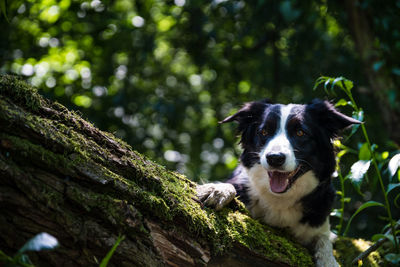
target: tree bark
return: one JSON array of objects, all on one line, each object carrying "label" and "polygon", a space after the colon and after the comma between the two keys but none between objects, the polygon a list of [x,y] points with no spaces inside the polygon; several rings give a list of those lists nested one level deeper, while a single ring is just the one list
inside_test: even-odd
[{"label": "tree bark", "polygon": [[30,238],[40,232],[46,232],[56,237],[62,246],[54,250],[29,255],[34,263],[43,266],[96,266],[110,249],[120,235],[125,236],[112,258],[108,266],[313,266],[312,258],[307,249],[292,241],[284,231],[271,228],[250,218],[242,203],[235,201],[231,208],[226,208],[219,212],[202,207],[195,199],[195,184],[179,174],[171,172],[133,151],[128,145],[109,134],[99,130],[75,113],[56,103],[43,99],[34,88],[11,76],[0,76],[0,250],[11,256]]}]

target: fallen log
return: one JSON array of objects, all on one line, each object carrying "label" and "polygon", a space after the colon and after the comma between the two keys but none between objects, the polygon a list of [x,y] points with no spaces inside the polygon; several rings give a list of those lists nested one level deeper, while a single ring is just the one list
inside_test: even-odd
[{"label": "fallen log", "polygon": [[29,254],[34,264],[42,266],[88,266],[97,265],[121,235],[125,236],[112,258],[108,266],[306,266],[314,265],[309,251],[295,242],[282,230],[273,229],[251,218],[241,202],[236,201],[229,207],[219,212],[203,207],[195,198],[195,184],[180,174],[169,171],[136,152],[130,146],[108,133],[101,131],[72,111],[57,103],[44,99],[35,88],[12,76],[0,76],[0,250],[11,256],[30,238],[40,232],[46,232],[56,237],[61,245],[56,250]]}]

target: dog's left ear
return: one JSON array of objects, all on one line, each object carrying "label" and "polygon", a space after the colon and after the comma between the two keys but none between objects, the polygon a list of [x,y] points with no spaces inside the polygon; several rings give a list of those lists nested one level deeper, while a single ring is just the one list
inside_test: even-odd
[{"label": "dog's left ear", "polygon": [[329,101],[317,99],[315,99],[306,106],[306,110],[315,118],[316,118],[318,123],[326,128],[332,136],[337,135],[339,131],[348,127],[354,124],[360,124],[363,123],[351,117],[345,115],[336,110],[333,105]]}]

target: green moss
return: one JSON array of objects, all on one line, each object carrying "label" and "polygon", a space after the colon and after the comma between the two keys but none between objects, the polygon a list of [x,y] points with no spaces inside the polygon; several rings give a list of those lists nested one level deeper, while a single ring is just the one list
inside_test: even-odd
[{"label": "green moss", "polygon": [[7,147],[12,151],[19,152],[25,157],[30,157],[34,160],[42,161],[52,163],[52,165],[61,167],[66,168],[69,164],[69,162],[63,155],[57,154],[43,148],[42,146],[33,144],[25,139],[10,135],[5,134],[0,132],[0,139],[7,143]]},{"label": "green moss", "polygon": [[[251,218],[240,201],[236,211],[226,208],[219,212],[207,208],[203,209],[195,200],[195,184],[182,175],[167,170],[131,149],[127,144],[111,135],[98,130],[74,113],[69,111],[60,104],[48,104],[38,95],[36,90],[9,75],[0,78],[0,119],[18,125],[24,125],[24,129],[14,128],[0,134],[0,139],[11,143],[9,149],[20,156],[40,162],[45,166],[56,169],[59,173],[80,179],[82,175],[87,179],[96,183],[98,191],[86,191],[68,186],[68,197],[89,212],[95,209],[101,209],[104,218],[112,224],[121,225],[125,224],[125,216],[120,209],[112,208],[124,204],[135,206],[139,214],[146,214],[166,222],[182,222],[194,236],[211,247],[213,255],[219,255],[228,252],[235,244],[239,244],[263,255],[272,261],[277,261],[293,266],[312,266],[312,258],[306,249],[287,238],[283,232],[270,228]],[[58,112],[47,112],[43,114],[26,112],[25,108],[34,111],[45,104]],[[33,135],[44,139],[35,144],[35,140],[28,141],[24,137],[27,130]],[[1,98],[6,96],[25,110],[11,105]],[[102,137],[96,141],[88,136]]]},{"label": "green moss", "polygon": [[23,106],[24,107],[29,109],[33,111],[37,111],[41,107],[45,100],[39,96],[37,89],[27,84],[16,76],[6,75],[0,75],[0,94],[9,97],[14,102]]},{"label": "green moss", "polygon": [[[371,242],[361,239],[354,239],[341,237],[334,243],[334,254],[339,263],[343,266],[352,266],[351,262],[361,253],[373,244]],[[374,251],[366,258],[362,261],[362,266],[366,266],[377,267],[382,266],[382,259],[378,251]]]},{"label": "green moss", "polygon": [[[160,219],[183,218],[189,226],[190,231],[201,238],[206,238],[213,249],[214,255],[226,253],[236,242],[271,259],[269,260],[285,263],[292,266],[312,266],[313,264],[310,254],[306,249],[282,236],[282,232],[268,227],[249,217],[247,213],[236,211],[226,208],[219,212],[208,208],[202,209],[198,203],[193,200],[195,197],[194,184],[183,176],[168,171],[161,167],[148,162],[143,158],[142,163],[140,160],[135,162],[138,167],[143,173],[150,190],[160,199],[164,200],[169,208],[168,213],[171,215]],[[155,203],[144,203],[150,208]],[[241,202],[240,209],[244,209]],[[154,198],[151,202],[158,198]]]}]

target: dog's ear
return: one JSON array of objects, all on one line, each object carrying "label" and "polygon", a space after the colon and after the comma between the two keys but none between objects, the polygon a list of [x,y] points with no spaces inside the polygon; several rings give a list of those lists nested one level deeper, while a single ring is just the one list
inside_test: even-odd
[{"label": "dog's ear", "polygon": [[238,122],[238,126],[237,130],[241,135],[241,139],[240,144],[241,142],[243,149],[247,146],[253,145],[255,141],[254,137],[256,133],[256,125],[261,123],[265,111],[269,104],[269,101],[262,100],[264,101],[251,102],[247,103],[237,112],[221,121],[220,123],[225,123],[234,121]]},{"label": "dog's ear", "polygon": [[264,99],[266,100],[245,103],[241,109],[239,111],[232,115],[219,122],[220,123],[225,123],[235,121],[242,125],[245,124],[256,121],[260,118],[264,111],[266,107],[271,102],[267,99]]},{"label": "dog's ear", "polygon": [[223,120],[219,122],[220,124],[234,121],[239,122],[240,122],[251,116],[251,112],[250,111],[252,103],[252,102],[248,102],[250,103],[245,103],[241,109],[234,114],[227,117]]},{"label": "dog's ear", "polygon": [[334,106],[329,101],[317,99],[315,99],[306,106],[306,110],[316,119],[319,124],[325,127],[332,136],[337,135],[339,131],[348,127],[354,124],[360,124],[363,123],[351,117],[345,115],[336,110]]}]

